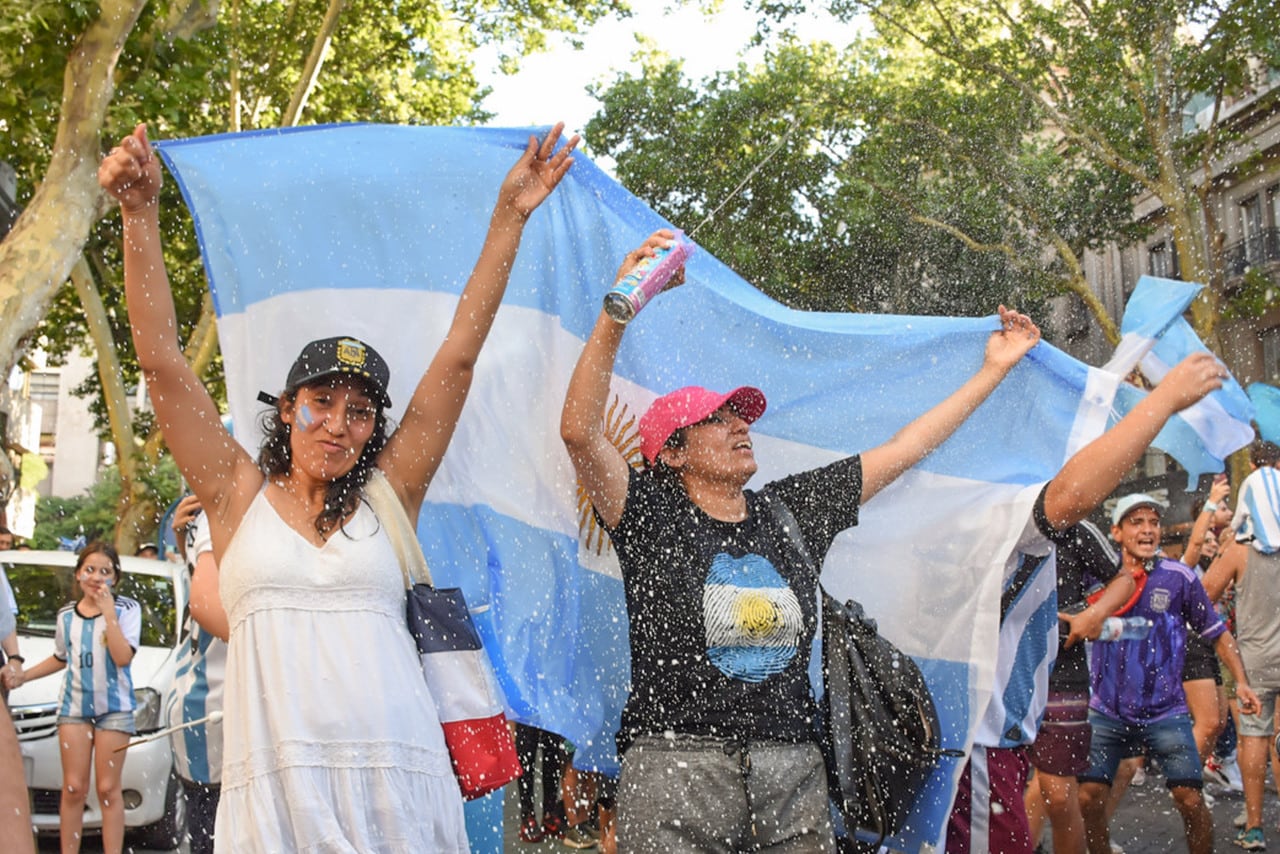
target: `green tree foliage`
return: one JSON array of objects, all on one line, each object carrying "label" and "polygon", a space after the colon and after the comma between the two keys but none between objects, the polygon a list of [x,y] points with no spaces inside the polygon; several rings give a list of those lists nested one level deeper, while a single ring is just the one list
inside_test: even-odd
[{"label": "green tree foliage", "polygon": [[[821,5],[839,17],[869,16],[888,57],[919,57],[909,68],[929,67],[932,84],[1003,106],[997,116],[1021,111],[1038,131],[1042,146],[1061,159],[1061,166],[1048,174],[1056,200],[1039,216],[1011,191],[1010,203],[1040,235],[1055,235],[1049,240],[1070,279],[1081,279],[1070,258],[1098,229],[1060,226],[1082,190],[1108,233],[1107,219],[1120,199],[1115,190],[1154,199],[1177,247],[1184,279],[1210,284],[1192,310],[1201,337],[1213,336],[1224,278],[1220,228],[1209,195],[1247,127],[1226,114],[1233,102],[1252,93],[1266,69],[1280,67],[1280,39],[1275,38],[1275,4],[1270,0],[1042,0],[1028,4],[958,0],[829,0]],[[1022,180],[1018,162],[984,143],[981,133],[959,133],[947,153],[963,155],[967,147],[1001,173],[1019,177],[1013,189],[1037,186]],[[1246,160],[1236,167],[1238,178],[1262,164]],[[1113,238],[1122,243],[1127,234],[1118,230]],[[1202,107],[1209,121],[1195,121]]]},{"label": "green tree foliage", "polygon": [[[486,119],[472,61],[478,48],[492,45],[509,68],[526,52],[544,46],[547,32],[576,32],[606,14],[626,14],[623,0],[544,0],[495,4],[492,0],[220,0],[65,2],[61,0],[0,0],[0,67],[8,84],[0,95],[0,158],[14,165],[19,177],[18,202],[30,208],[0,249],[0,339],[34,339],[57,362],[75,347],[96,350],[101,369],[79,390],[91,396],[100,429],[115,442],[121,454],[120,545],[151,535],[158,503],[145,484],[160,459],[163,443],[147,419],[123,424],[124,399],[139,383],[119,274],[120,226],[93,182],[85,140],[103,139],[103,150],[145,120],[153,140],[306,123],[353,121],[468,123]],[[220,369],[210,337],[212,318],[192,226],[171,181],[162,200],[162,223],[182,342],[217,398],[222,396]],[[108,97],[86,106],[67,95],[86,88],[84,56],[90,57],[99,88],[106,69]],[[57,249],[32,226],[39,221],[68,223]],[[0,368],[12,365],[18,353],[0,351]],[[75,282],[53,289],[67,269]],[[87,222],[86,233],[64,240]]]},{"label": "green tree foliage", "polygon": [[[524,53],[545,46],[547,32],[576,32],[607,14],[626,11],[618,0],[564,0],[497,4],[475,0],[451,2],[352,0],[344,8],[321,75],[304,113],[307,123],[355,121],[437,124],[478,122],[488,117],[480,105],[486,91],[477,82],[471,58],[479,47],[495,43],[511,66]],[[224,0],[220,3],[149,3],[125,46],[116,76],[117,93],[103,130],[105,148],[145,120],[153,138],[198,136],[230,130],[279,127],[328,4],[325,0]],[[28,199],[48,163],[62,89],[67,50],[96,13],[98,4],[0,0],[0,70],[11,83],[0,92],[0,156],[19,171],[19,203]],[[199,320],[205,285],[193,230],[177,189],[169,181],[163,203],[166,250],[180,323],[179,338],[186,342]],[[112,328],[127,386],[136,389],[138,378],[119,278],[119,219],[114,215],[98,220],[85,245]],[[35,335],[56,362],[71,349],[89,344],[83,308],[69,283],[59,293]],[[99,378],[91,375],[86,384],[101,429],[107,428]],[[219,365],[210,375],[216,397],[221,395]],[[232,68],[238,72],[238,90],[232,93]],[[233,93],[240,109],[232,121]],[[182,23],[171,19],[186,8]]]},{"label": "green tree foliage", "polygon": [[[1005,215],[998,192],[951,179],[918,153],[923,128],[906,118],[888,126],[884,113],[891,98],[905,96],[876,82],[882,68],[875,50],[861,43],[839,50],[827,44],[802,45],[784,38],[759,67],[740,66],[699,83],[685,79],[679,63],[652,52],[636,76],[620,76],[596,91],[604,106],[586,129],[593,149],[613,157],[620,180],[679,227],[697,229],[697,241],[775,299],[799,308],[921,314],[986,314],[1002,301],[1033,308],[1041,294],[1040,281],[1021,272],[1008,253],[973,253],[953,235],[933,223],[949,217],[980,242],[1002,239]],[[948,102],[945,107],[963,116],[965,106]]]},{"label": "green tree foliage", "polygon": [[[1172,229],[1185,278],[1222,287],[1219,229],[1207,199],[1214,180],[1206,165],[1223,157],[1241,138],[1242,127],[1226,120],[1195,124],[1194,113],[1204,106],[1215,119],[1256,84],[1258,67],[1280,67],[1271,0],[1159,0],[1044,0],[1030,4],[951,0],[755,0],[761,19],[757,42],[772,45],[759,67],[742,67],[696,83],[682,79],[679,67],[652,53],[640,74],[620,76],[598,90],[605,106],[587,131],[593,146],[614,157],[624,183],[686,229],[722,201],[737,181],[796,122],[778,154],[697,238],[751,281],[783,300],[807,307],[958,313],[988,312],[998,298],[1031,307],[1043,296],[1070,291],[1085,302],[1108,338],[1118,338],[1114,323],[1085,278],[1084,252],[1130,242],[1150,229],[1153,220],[1133,221],[1133,200],[1146,193]],[[789,36],[797,16],[818,11],[867,24],[864,36],[847,45],[801,44]],[[1212,335],[1217,295],[1212,287],[1194,312],[1201,335]],[[1245,160],[1242,171],[1262,165]]]},{"label": "green tree foliage", "polygon": [[[121,490],[121,480],[116,469],[110,466],[84,494],[69,498],[41,497],[37,502],[35,515],[36,523],[31,543],[34,549],[58,549],[60,537],[70,540],[83,535],[88,542],[97,539],[114,540],[119,519],[117,513]],[[147,478],[148,484],[162,507],[166,507],[182,495],[182,480],[171,458],[166,456],[163,461]]]}]

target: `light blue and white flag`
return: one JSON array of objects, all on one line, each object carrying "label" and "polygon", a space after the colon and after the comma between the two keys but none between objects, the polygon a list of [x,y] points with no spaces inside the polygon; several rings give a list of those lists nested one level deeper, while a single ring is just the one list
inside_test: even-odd
[{"label": "light blue and white flag", "polygon": [[[1113,357],[1104,368],[1120,376],[1126,376],[1137,366],[1151,383],[1156,384],[1182,359],[1194,353],[1209,351],[1182,315],[1204,286],[1175,280],[1142,276],[1128,301],[1122,322],[1122,339]],[[1223,387],[1172,418],[1153,442],[1153,446],[1175,458],[1189,474],[1189,489],[1193,488],[1201,474],[1223,471],[1226,456],[1252,441],[1254,433],[1251,423],[1255,413],[1255,406],[1234,378],[1228,377]],[[1116,402],[1116,417],[1123,417],[1143,394],[1132,386],[1122,386]]]},{"label": "light blue and white flag", "polygon": [[1280,444],[1280,388],[1256,381],[1247,387],[1247,394],[1256,407],[1255,420],[1259,434],[1265,440]]},{"label": "light blue and white flag", "polygon": [[1254,549],[1264,554],[1273,554],[1280,550],[1280,469],[1267,465],[1255,469],[1242,483],[1238,497],[1237,507],[1231,526],[1236,531],[1236,541],[1250,544]]},{"label": "light blue and white flag", "polygon": [[[628,684],[627,618],[616,558],[580,503],[575,474],[559,439],[558,420],[568,378],[622,257],[665,221],[580,154],[562,185],[532,217],[459,429],[419,520],[419,533],[437,578],[463,587],[479,622],[516,718],[562,734],[577,746],[576,765],[616,771],[613,737]],[[344,333],[374,344],[392,366],[390,397],[401,408],[437,347],[483,240],[498,185],[527,142],[529,130],[395,127],[354,124],[162,142],[160,148],[194,215],[217,311],[231,413],[239,426],[257,422],[257,391],[278,392],[294,356],[308,340]],[[1069,455],[1104,429],[1119,380],[1041,343],[948,443],[866,506],[858,527],[840,536],[825,561],[824,580],[834,596],[859,598],[889,638],[920,660],[938,701],[946,746],[967,748],[991,693],[1003,565],[1031,512],[1032,485],[1050,478]],[[769,395],[769,410],[752,428],[761,469],[752,486],[880,444],[975,372],[997,320],[812,313],[790,310],[770,300],[704,250],[689,261],[686,286],[660,297],[631,324],[619,358],[607,428],[621,446],[634,434],[635,420],[657,394],[689,383],[724,389],[752,383]],[[945,760],[895,846],[912,851],[940,840],[959,769],[958,760]],[[236,436],[256,452],[254,430],[240,429]]]}]

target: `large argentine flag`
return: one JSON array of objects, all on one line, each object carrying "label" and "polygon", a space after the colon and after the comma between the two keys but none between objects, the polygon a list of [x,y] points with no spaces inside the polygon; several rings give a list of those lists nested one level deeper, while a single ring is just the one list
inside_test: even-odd
[{"label": "large argentine flag", "polygon": [[[623,255],[664,222],[581,154],[558,191],[533,215],[457,436],[428,495],[418,530],[438,580],[463,586],[474,607],[516,718],[560,733],[577,745],[577,765],[616,771],[613,736],[628,686],[627,619],[615,556],[580,504],[574,473],[558,437],[558,418],[569,375]],[[294,355],[310,339],[347,333],[371,342],[392,364],[391,398],[401,408],[438,344],[480,247],[498,184],[529,138],[527,130],[391,127],[358,124],[166,142],[159,148],[194,213],[217,310],[232,416],[238,425],[256,422],[258,390],[278,392]],[[1047,480],[1073,451],[1104,429],[1119,380],[1041,344],[952,440],[866,507],[857,528],[841,536],[825,562],[824,579],[834,594],[861,600],[891,639],[920,660],[939,702],[946,746],[966,748],[991,692],[1003,565],[1030,512],[1034,484]],[[657,393],[692,383],[722,389],[753,383],[767,392],[770,408],[753,429],[762,470],[752,485],[874,446],[957,387],[977,369],[995,320],[801,313],[775,304],[705,251],[688,264],[688,285],[659,298],[632,323],[620,356],[607,428],[625,447],[638,416]],[[916,851],[939,841],[959,767],[949,759],[934,779],[897,846]],[[253,446],[253,429],[237,435]]]}]

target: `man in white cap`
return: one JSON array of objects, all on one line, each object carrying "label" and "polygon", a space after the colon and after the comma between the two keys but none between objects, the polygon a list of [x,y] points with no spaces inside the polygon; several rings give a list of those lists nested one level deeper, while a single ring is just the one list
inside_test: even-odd
[{"label": "man in white cap", "polygon": [[1250,686],[1235,640],[1222,622],[1194,572],[1181,563],[1159,556],[1163,503],[1149,495],[1139,493],[1122,496],[1113,509],[1111,535],[1120,547],[1123,568],[1136,578],[1142,591],[1126,616],[1144,617],[1152,623],[1146,638],[1097,643],[1092,650],[1090,720],[1093,732],[1087,771],[1079,775],[1081,803],[1090,854],[1111,854],[1106,802],[1119,762],[1127,756],[1145,755],[1158,761],[1184,824],[1190,854],[1213,851],[1212,817],[1202,797],[1202,770],[1181,682],[1188,626],[1206,640],[1213,640],[1216,652],[1236,680],[1238,701],[1242,714],[1257,711],[1259,701]]}]

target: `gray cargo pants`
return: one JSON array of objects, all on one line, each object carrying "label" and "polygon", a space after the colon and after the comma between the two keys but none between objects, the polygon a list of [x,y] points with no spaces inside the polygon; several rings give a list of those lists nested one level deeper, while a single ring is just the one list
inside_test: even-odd
[{"label": "gray cargo pants", "polygon": [[640,736],[624,754],[618,792],[618,849],[621,854],[666,854],[670,852],[830,852],[835,850],[823,761],[818,747],[813,743],[737,742],[698,736]]}]

